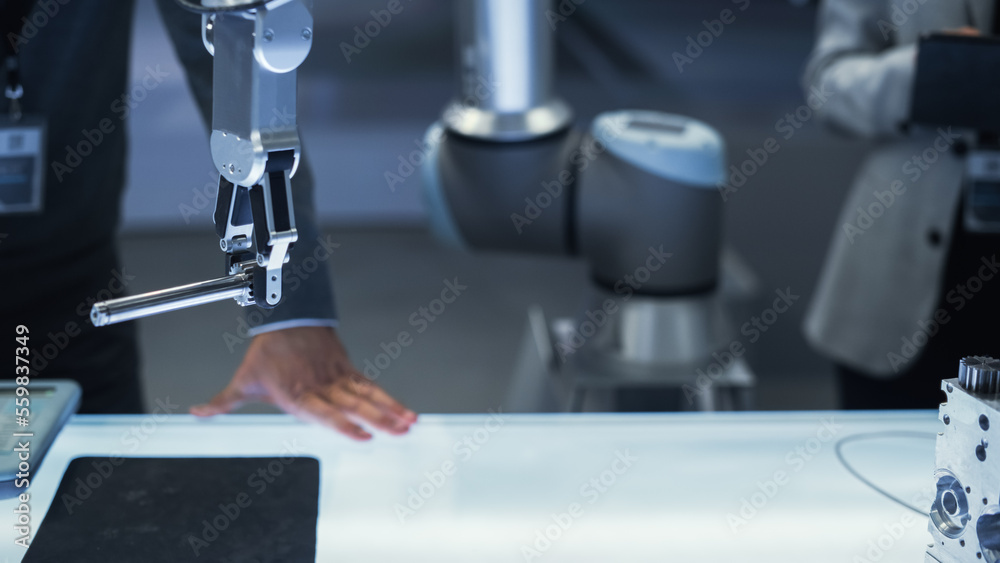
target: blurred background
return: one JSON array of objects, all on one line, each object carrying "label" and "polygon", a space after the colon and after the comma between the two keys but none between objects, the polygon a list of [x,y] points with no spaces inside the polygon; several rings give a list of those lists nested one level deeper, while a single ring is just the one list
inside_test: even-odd
[{"label": "blurred background", "polygon": [[[339,245],[326,265],[334,276],[343,339],[359,368],[410,325],[409,316],[440,294],[445,279],[458,278],[469,289],[377,376],[381,386],[419,412],[480,412],[503,407],[530,305],[539,304],[549,317],[572,316],[583,306],[588,283],[585,266],[573,260],[497,254],[471,254],[443,247],[429,235],[417,174],[391,187],[384,174],[395,171],[455,92],[451,2],[403,0],[403,10],[360,52],[346,59],[341,48],[386,0],[320,1],[316,3],[315,46],[300,75],[300,120],[303,139],[317,177],[317,211],[322,226]],[[754,405],[761,409],[830,409],[837,405],[830,364],[807,347],[800,328],[849,183],[867,146],[858,141],[836,137],[811,118],[793,130],[779,129],[805,102],[799,80],[813,41],[815,7],[778,0],[584,0],[558,29],[558,91],[574,107],[578,124],[584,128],[601,111],[629,108],[653,109],[701,119],[723,133],[731,164],[738,164],[773,136],[781,148],[725,202],[725,243],[753,276],[755,292],[733,315],[737,328],[771,305],[775,290],[788,290],[802,297],[747,349],[746,357],[758,379]],[[133,76],[138,80],[157,64],[168,76],[132,113],[130,171],[121,239],[125,272],[136,277],[129,289],[134,294],[222,275],[222,258],[211,220],[217,175],[212,164],[206,136],[152,0],[139,0],[132,58]],[[209,399],[229,380],[246,347],[240,310],[231,301],[140,321],[147,401],[168,397],[184,406]],[[679,67],[675,57],[727,7],[736,17],[697,57]]]}]

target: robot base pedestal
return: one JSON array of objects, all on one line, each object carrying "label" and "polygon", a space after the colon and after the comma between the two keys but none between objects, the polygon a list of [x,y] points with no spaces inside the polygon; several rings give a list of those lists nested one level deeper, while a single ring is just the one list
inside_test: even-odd
[{"label": "robot base pedestal", "polygon": [[596,289],[587,309],[575,319],[561,317],[549,323],[540,307],[529,308],[527,327],[506,404],[513,412],[608,411],[618,410],[614,394],[621,389],[671,390],[678,396],[670,410],[745,410],[751,407],[755,379],[746,362],[726,351],[732,341],[733,328],[724,312],[720,297],[716,294],[668,298],[616,295]]}]

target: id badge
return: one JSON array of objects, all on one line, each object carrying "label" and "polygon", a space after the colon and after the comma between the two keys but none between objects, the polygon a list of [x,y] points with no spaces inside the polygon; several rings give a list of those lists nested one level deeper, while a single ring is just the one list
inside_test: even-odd
[{"label": "id badge", "polygon": [[44,119],[30,116],[26,116],[14,123],[5,118],[0,119],[0,215],[36,213],[43,211],[45,167],[46,125]]}]

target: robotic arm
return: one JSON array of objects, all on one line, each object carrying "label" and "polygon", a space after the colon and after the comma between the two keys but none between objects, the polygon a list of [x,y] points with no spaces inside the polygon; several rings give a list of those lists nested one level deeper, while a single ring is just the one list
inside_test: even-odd
[{"label": "robotic arm", "polygon": [[297,238],[290,180],[297,170],[301,154],[296,115],[297,69],[309,55],[313,40],[312,0],[178,0],[185,7],[203,13],[203,39],[207,50],[214,55],[212,156],[220,175],[220,186],[214,218],[222,249],[226,255],[226,277],[137,296],[95,303],[90,314],[94,326],[103,326],[234,297],[241,306],[256,305],[271,309],[282,299],[282,269]]},{"label": "robotic arm", "polygon": [[425,143],[433,149],[423,170],[425,195],[436,234],[466,248],[580,256],[589,262],[593,279],[611,288],[646,259],[651,246],[673,253],[670,267],[659,269],[634,292],[655,295],[680,295],[710,291],[717,283],[723,206],[716,186],[724,179],[724,145],[720,135],[707,125],[686,117],[651,111],[624,110],[600,114],[586,131],[573,130],[571,108],[555,94],[555,33],[548,20],[552,0],[464,0],[457,2],[459,94],[428,132]]},{"label": "robotic arm", "polygon": [[[568,393],[559,392],[563,406],[579,411],[587,398],[610,388],[636,386],[695,389],[696,376],[734,341],[735,332],[718,287],[721,257],[722,203],[717,186],[724,180],[725,148],[721,135],[706,124],[687,117],[652,111],[625,110],[600,113],[587,128],[574,129],[570,107],[555,94],[555,30],[548,19],[556,6],[554,0],[462,0],[457,3],[459,94],[426,134],[427,162],[422,168],[424,193],[433,229],[439,237],[467,249],[577,256],[587,263],[592,284],[588,304],[574,319],[560,319],[551,324],[529,313],[531,366],[544,365],[546,374],[517,374],[527,390],[550,382]],[[741,360],[732,362],[711,386],[701,386],[689,399],[705,410],[716,403],[740,403],[753,378]],[[519,406],[532,392],[517,391],[508,403],[525,412],[549,408],[538,404]]]}]

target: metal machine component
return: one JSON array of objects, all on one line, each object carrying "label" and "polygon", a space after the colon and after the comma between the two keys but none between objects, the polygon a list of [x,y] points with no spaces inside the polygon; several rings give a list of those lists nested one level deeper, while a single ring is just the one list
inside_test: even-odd
[{"label": "metal machine component", "polygon": [[983,395],[997,393],[1000,389],[1000,360],[982,356],[974,356],[961,359],[960,363],[958,380],[962,387],[972,393]]},{"label": "metal machine component", "polygon": [[301,151],[296,112],[297,70],[307,57],[313,44],[312,0],[179,0],[182,5],[203,14],[203,38],[207,49],[214,57],[212,155],[221,180],[214,218],[229,277],[148,294],[94,304],[92,311],[93,324],[101,326],[234,297],[241,306],[275,307],[282,299],[282,270],[298,237],[292,203],[291,179],[299,164]]},{"label": "metal machine component", "polygon": [[573,117],[569,106],[554,94],[554,36],[546,16],[549,0],[464,0],[456,3],[458,28],[458,50],[460,74],[460,96],[446,109],[443,119],[449,128],[463,135],[479,139],[499,141],[521,141],[548,135],[567,127]]},{"label": "metal machine component", "polygon": [[926,563],[953,563],[976,562],[997,563],[1000,559],[1000,481],[997,469],[998,454],[992,451],[993,434],[1000,430],[1000,398],[996,375],[1000,372],[1000,361],[989,357],[969,357],[960,362],[959,377],[941,382],[948,400],[940,406],[939,417],[944,426],[936,442],[936,494],[930,510],[929,530],[933,539],[925,558]]}]

